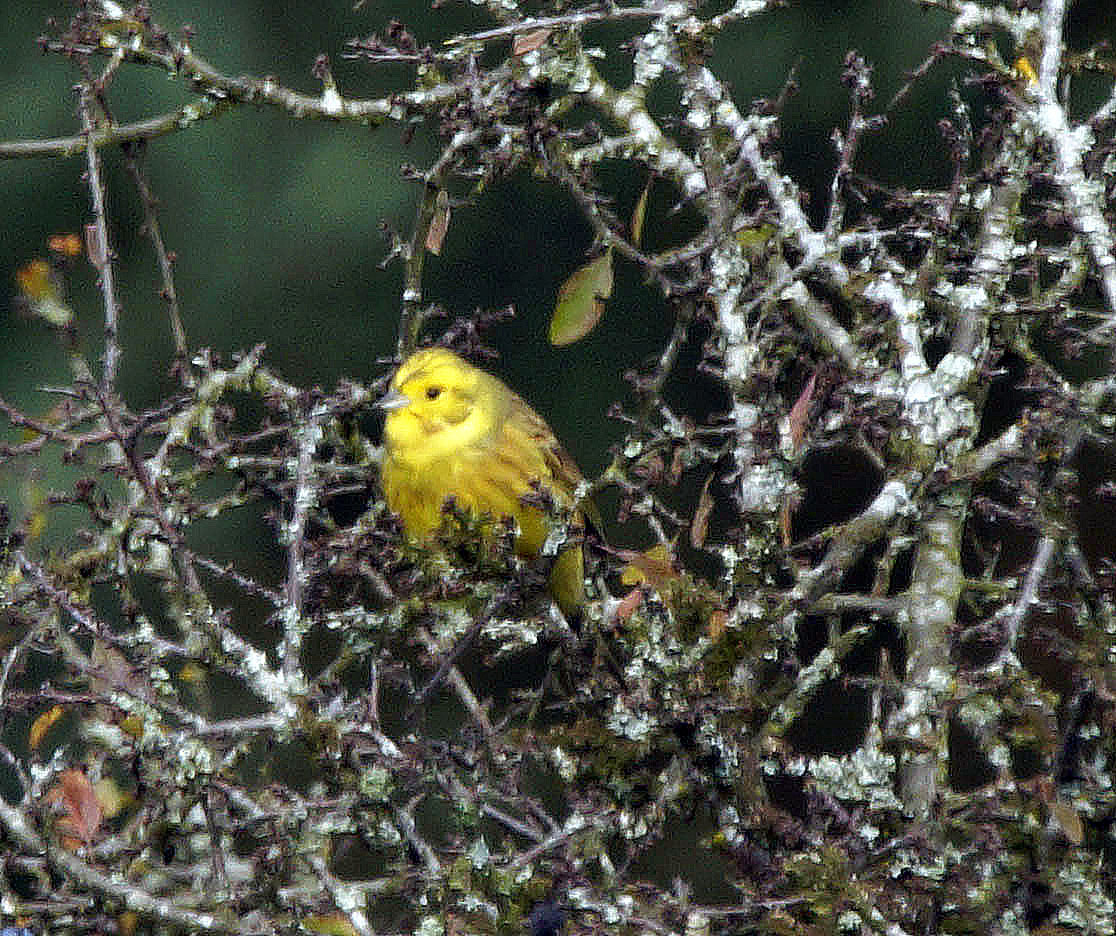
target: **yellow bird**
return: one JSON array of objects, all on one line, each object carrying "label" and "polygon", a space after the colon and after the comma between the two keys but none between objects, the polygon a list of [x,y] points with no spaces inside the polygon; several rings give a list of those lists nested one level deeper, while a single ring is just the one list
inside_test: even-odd
[{"label": "yellow bird", "polygon": [[477,516],[511,517],[517,525],[516,552],[527,559],[538,556],[555,520],[528,499],[539,500],[535,481],[561,511],[569,513],[570,534],[577,540],[561,550],[550,572],[549,591],[565,615],[575,621],[585,603],[584,561],[580,535],[584,530],[585,514],[573,497],[583,476],[544,420],[519,396],[496,377],[472,365],[446,348],[432,348],[413,353],[400,367],[380,405],[386,411],[382,484],[388,507],[400,516],[406,533],[419,541],[429,539],[441,524],[444,502],[451,496],[457,506]]}]

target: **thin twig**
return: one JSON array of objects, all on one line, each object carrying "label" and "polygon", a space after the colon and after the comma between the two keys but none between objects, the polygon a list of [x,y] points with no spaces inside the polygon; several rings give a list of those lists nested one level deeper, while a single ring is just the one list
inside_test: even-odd
[{"label": "thin twig", "polygon": [[104,304],[104,331],[105,341],[104,364],[100,385],[102,397],[113,395],[121,352],[118,325],[120,309],[115,285],[112,249],[108,229],[104,183],[101,172],[98,148],[93,139],[95,120],[93,109],[94,92],[89,82],[84,82],[81,87],[79,106],[86,144],[88,183],[93,203],[94,219],[92,229],[95,239],[92,249],[87,249],[92,263],[98,271]]}]

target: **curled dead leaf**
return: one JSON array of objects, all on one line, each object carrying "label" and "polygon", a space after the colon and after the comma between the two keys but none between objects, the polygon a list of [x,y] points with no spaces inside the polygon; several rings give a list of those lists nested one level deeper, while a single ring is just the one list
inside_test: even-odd
[{"label": "curled dead leaf", "polygon": [[791,409],[789,416],[789,428],[793,449],[795,453],[799,451],[804,441],[809,420],[809,414],[817,377],[816,371],[808,380]]},{"label": "curled dead leaf", "polygon": [[81,847],[90,845],[95,839],[103,818],[103,812],[93,786],[84,771],[72,768],[63,771],[59,776],[58,781],[45,795],[45,801],[57,806],[61,812],[57,825],[63,847],[73,851]]},{"label": "curled dead leaf", "polygon": [[512,55],[520,56],[541,47],[549,37],[552,31],[548,28],[542,28],[515,35],[512,42]]},{"label": "curled dead leaf", "polygon": [[659,544],[643,552],[620,550],[617,554],[628,563],[621,572],[621,583],[628,586],[646,585],[661,593],[672,583],[678,581],[680,577],[675,567],[669,548],[664,544]]},{"label": "curled dead leaf", "polygon": [[703,485],[691,524],[690,537],[691,545],[695,548],[699,549],[703,547],[706,538],[710,516],[714,505],[713,499],[709,492],[713,475],[710,473]]},{"label": "curled dead leaf", "polygon": [[428,229],[425,244],[426,250],[435,256],[439,256],[450,223],[451,213],[448,194],[445,189],[440,189],[435,198],[434,216]]}]

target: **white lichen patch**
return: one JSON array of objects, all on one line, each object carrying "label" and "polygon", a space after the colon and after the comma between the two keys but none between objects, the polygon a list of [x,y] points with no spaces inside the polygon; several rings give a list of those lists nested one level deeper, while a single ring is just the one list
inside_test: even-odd
[{"label": "white lichen patch", "polygon": [[[1059,907],[1056,919],[1062,925],[1084,933],[1110,934],[1116,931],[1116,908],[1111,897],[1103,888],[1104,877],[1093,868],[1083,869],[1080,862],[1073,862],[1061,868],[1058,875],[1059,892],[1065,902]],[[1081,861],[1094,860],[1083,855]]]},{"label": "white lichen patch", "polygon": [[330,85],[325,88],[321,96],[320,105],[324,113],[332,115],[340,115],[344,109],[344,103],[342,98],[336,87]]},{"label": "white lichen patch", "polygon": [[633,741],[646,742],[658,726],[658,720],[648,713],[636,711],[627,707],[622,698],[616,697],[613,701],[613,706],[606,718],[606,727],[615,734]]},{"label": "white lichen patch", "polygon": [[838,757],[826,755],[809,760],[809,771],[818,787],[845,802],[867,803],[871,809],[902,810],[902,804],[894,792],[895,757],[873,748],[861,747],[848,756]]},{"label": "white lichen patch", "polygon": [[205,745],[195,739],[183,738],[174,751],[177,761],[175,776],[175,785],[181,787],[191,783],[198,778],[210,775],[214,767],[211,750]]}]

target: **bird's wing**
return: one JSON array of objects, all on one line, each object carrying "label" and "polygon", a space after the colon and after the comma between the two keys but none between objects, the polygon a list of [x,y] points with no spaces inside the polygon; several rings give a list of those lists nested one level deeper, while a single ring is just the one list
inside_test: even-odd
[{"label": "bird's wing", "polygon": [[[528,448],[539,453],[541,457],[538,480],[551,489],[551,493],[560,504],[572,507],[574,492],[584,479],[576,463],[560,443],[547,423],[518,395],[512,394],[509,413],[504,426],[515,427],[527,436]],[[577,504],[579,514],[585,517],[596,531],[600,532],[602,528],[599,512],[591,500],[587,499]]]}]

